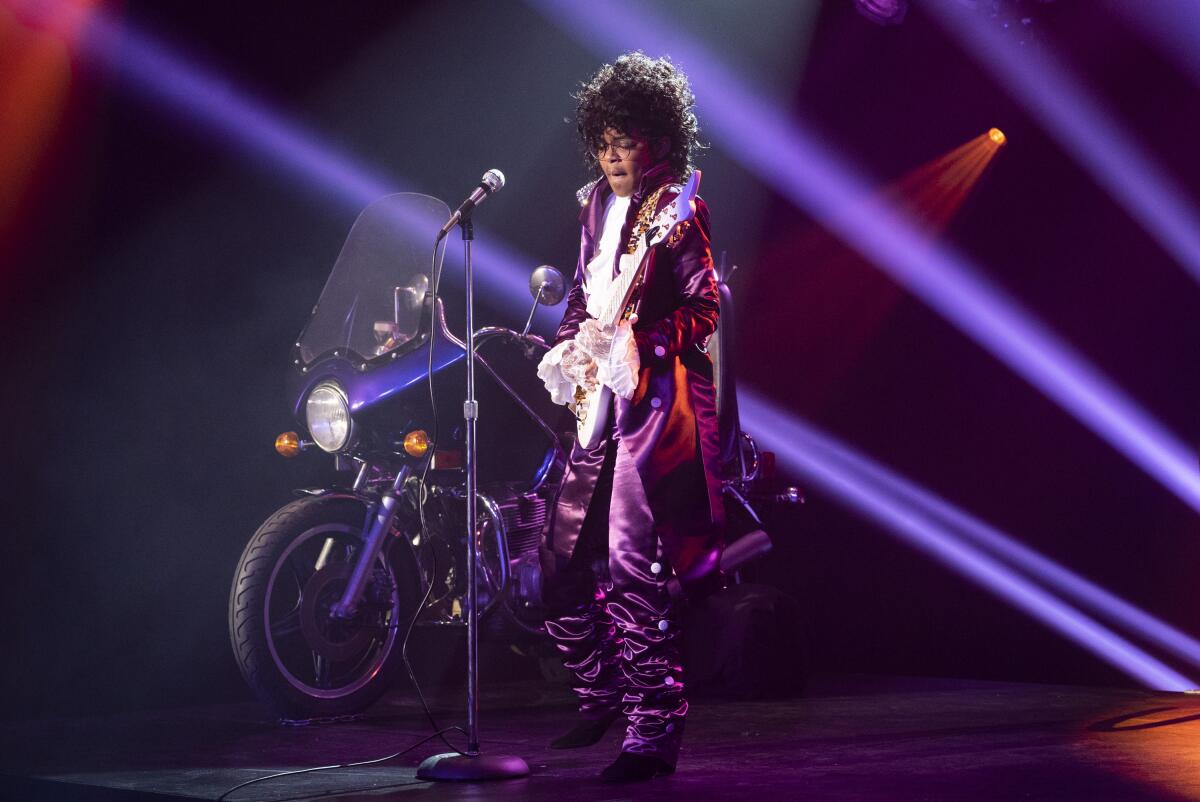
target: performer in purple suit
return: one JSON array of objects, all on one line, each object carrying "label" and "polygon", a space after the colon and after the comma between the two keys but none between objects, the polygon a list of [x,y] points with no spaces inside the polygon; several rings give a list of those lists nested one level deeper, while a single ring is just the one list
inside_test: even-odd
[{"label": "performer in purple suit", "polygon": [[596,320],[619,268],[619,257],[636,240],[637,224],[667,205],[691,171],[698,127],[687,77],[669,61],[632,52],[601,68],[578,92],[577,128],[597,179],[580,190],[582,238],[575,280],[555,343],[537,371],[556,400],[565,404],[579,387],[603,383],[614,391],[607,434],[594,448],[573,447],[561,493],[550,516],[542,558],[545,577],[543,597],[551,614],[546,626],[576,679],[583,721],[551,745],[566,748],[594,745],[617,718],[628,719],[621,754],[601,775],[614,782],[647,779],[675,770],[687,708],[677,642],[678,622],[666,584],[673,574],[690,594],[718,586],[723,516],[720,492],[719,449],[712,365],[705,346],[718,320],[718,289],[711,255],[707,206],[697,198],[695,216],[676,245],[651,249],[635,316],[606,331]]}]

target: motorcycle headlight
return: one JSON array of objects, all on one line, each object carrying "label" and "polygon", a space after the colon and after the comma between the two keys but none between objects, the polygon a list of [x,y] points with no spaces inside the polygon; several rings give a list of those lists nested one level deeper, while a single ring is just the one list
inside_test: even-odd
[{"label": "motorcycle headlight", "polygon": [[317,386],[310,394],[306,403],[306,416],[308,430],[314,441],[320,448],[328,452],[336,452],[345,447],[349,441],[351,433],[351,421],[348,402],[341,388],[331,383],[324,383]]}]

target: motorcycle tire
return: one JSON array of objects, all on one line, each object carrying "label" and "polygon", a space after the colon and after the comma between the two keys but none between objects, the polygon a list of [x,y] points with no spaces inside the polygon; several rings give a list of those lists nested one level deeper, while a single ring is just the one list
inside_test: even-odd
[{"label": "motorcycle tire", "polygon": [[344,496],[317,496],[298,499],[276,511],[262,524],[247,545],[238,564],[229,602],[229,626],[234,655],[244,678],[259,699],[284,718],[298,720],[351,715],[364,711],[392,685],[402,666],[401,644],[421,594],[418,571],[407,542],[392,537],[378,559],[358,614],[352,623],[335,622],[327,612],[341,594],[361,544],[368,508],[361,500]]}]

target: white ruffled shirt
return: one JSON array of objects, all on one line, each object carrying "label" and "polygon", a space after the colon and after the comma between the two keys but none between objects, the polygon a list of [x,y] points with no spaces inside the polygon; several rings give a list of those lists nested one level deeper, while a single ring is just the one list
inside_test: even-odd
[{"label": "white ruffled shirt", "polygon": [[[591,318],[598,318],[608,302],[613,282],[613,266],[621,249],[621,235],[631,202],[631,197],[620,198],[614,194],[607,200],[602,227],[602,231],[595,256],[584,267],[583,288],[587,297],[586,310]],[[639,360],[630,325],[626,323],[619,327],[614,337],[609,359],[597,362],[597,379],[623,398],[632,398],[637,382]],[[543,358],[537,371],[555,403],[566,404],[574,402],[574,392],[577,382],[564,374],[561,364],[563,354],[575,341],[566,340],[553,347]]]},{"label": "white ruffled shirt", "polygon": [[584,268],[584,289],[587,294],[587,312],[591,317],[599,318],[611,294],[613,278],[613,266],[621,249],[620,234],[627,216],[632,197],[621,198],[611,195],[606,206],[602,231],[596,254]]}]

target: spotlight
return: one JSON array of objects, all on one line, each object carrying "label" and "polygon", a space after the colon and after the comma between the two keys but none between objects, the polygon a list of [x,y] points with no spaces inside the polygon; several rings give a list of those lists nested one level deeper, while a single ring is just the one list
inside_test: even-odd
[{"label": "spotlight", "polygon": [[1004,145],[1006,141],[1006,135],[999,129],[994,127],[988,130],[988,137],[997,145]]},{"label": "spotlight", "polygon": [[[1021,43],[981,17],[985,15],[971,13],[951,0],[927,0],[921,10],[958,39],[965,52],[991,72],[995,80],[1014,96],[1099,184],[1196,279],[1200,282],[1200,211],[1179,179],[1152,155],[1135,132],[1125,127],[1114,113],[1080,82],[1051,49],[1032,42]],[[1107,3],[1105,7],[1182,6],[1178,3]],[[1185,26],[1184,15],[1178,15],[1178,25]],[[1129,13],[1154,13],[1151,9]]]}]

